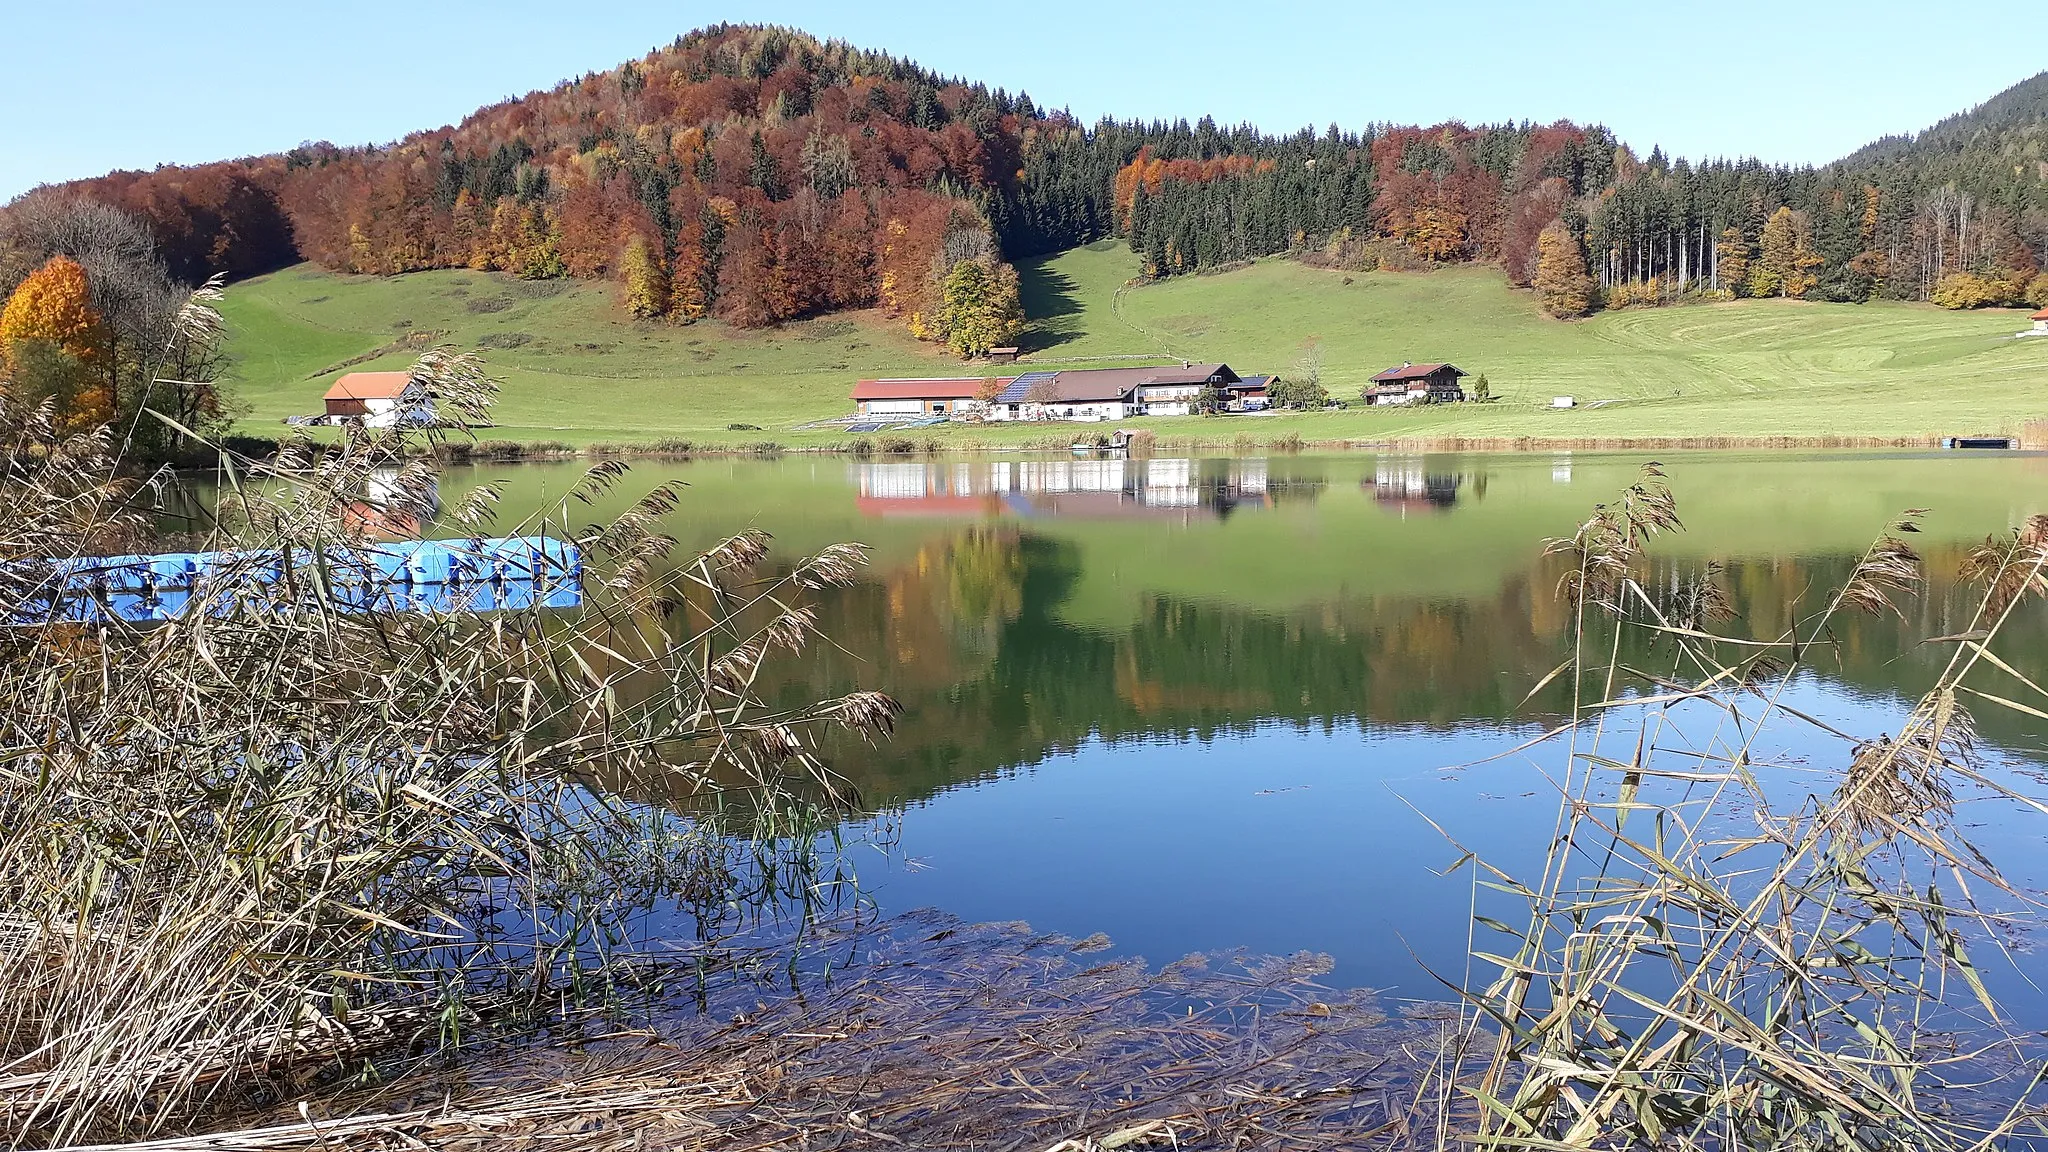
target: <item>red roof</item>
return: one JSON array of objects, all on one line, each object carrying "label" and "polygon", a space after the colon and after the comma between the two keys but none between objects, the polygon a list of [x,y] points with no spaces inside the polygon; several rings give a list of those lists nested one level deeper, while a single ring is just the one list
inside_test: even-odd
[{"label": "red roof", "polygon": [[2033,314],[2030,319],[2038,321],[2041,320],[2048,320],[2048,308],[2045,308]]},{"label": "red roof", "polygon": [[1386,370],[1372,378],[1377,382],[1392,382],[1427,378],[1440,370],[1448,368],[1458,376],[1465,376],[1464,372],[1447,363],[1429,363],[1404,365]]},{"label": "red roof", "polygon": [[[989,383],[986,378],[971,377],[967,378],[902,379],[860,380],[850,396],[857,401],[884,400],[973,398]],[[1000,377],[998,386],[1007,385],[1012,378]]]},{"label": "red roof", "polygon": [[362,400],[383,399],[398,400],[412,383],[411,373],[406,371],[386,371],[382,372],[357,372],[344,374],[333,383],[324,395],[324,400]]}]

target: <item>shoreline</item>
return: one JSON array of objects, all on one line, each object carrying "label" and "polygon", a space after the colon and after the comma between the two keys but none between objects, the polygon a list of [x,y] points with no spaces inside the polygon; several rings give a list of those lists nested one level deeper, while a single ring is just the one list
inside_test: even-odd
[{"label": "shoreline", "polygon": [[[1371,452],[1408,454],[1597,451],[1791,451],[1904,449],[1929,451],[2028,452],[2048,450],[2048,442],[2014,435],[2010,449],[1945,449],[1946,436],[1928,434],[1893,436],[1614,436],[1592,437],[1440,436],[1307,439],[1291,433],[1276,437],[1165,437],[1134,443],[1126,452],[1134,457],[1181,451],[1283,454]],[[1000,443],[950,437],[881,437],[790,445],[773,440],[703,443],[674,439],[637,443],[603,442],[579,445],[547,440],[518,441],[481,439],[445,443],[423,451],[449,463],[485,464],[583,459],[682,459],[721,457],[769,457],[787,455],[842,455],[862,458],[1067,453],[1084,437],[1051,437],[1031,441]]]}]

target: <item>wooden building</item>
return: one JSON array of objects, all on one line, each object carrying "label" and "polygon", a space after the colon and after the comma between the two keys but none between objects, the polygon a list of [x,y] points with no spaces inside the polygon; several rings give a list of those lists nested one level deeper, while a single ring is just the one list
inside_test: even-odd
[{"label": "wooden building", "polygon": [[1371,405],[1395,405],[1460,402],[1466,399],[1459,380],[1468,374],[1449,363],[1406,364],[1386,370],[1372,377]]}]

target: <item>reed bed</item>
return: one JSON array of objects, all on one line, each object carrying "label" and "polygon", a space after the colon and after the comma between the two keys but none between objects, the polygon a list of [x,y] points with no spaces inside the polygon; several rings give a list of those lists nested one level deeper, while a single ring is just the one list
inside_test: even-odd
[{"label": "reed bed", "polygon": [[[543,533],[575,542],[585,559],[583,610],[425,611],[362,591],[373,578],[358,558],[364,502],[426,521],[434,465],[405,434],[355,430],[334,446],[295,440],[266,463],[227,461],[219,518],[194,540],[218,561],[199,608],[170,623],[49,623],[38,618],[59,561],[148,548],[150,482],[125,475],[118,428],[76,435],[0,396],[0,649],[0,1127],[14,1146],[142,1137],[188,1128],[371,1065],[395,1075],[414,1060],[630,995],[632,970],[615,964],[648,908],[679,907],[712,933],[748,908],[828,906],[835,886],[810,838],[851,801],[812,751],[816,730],[830,724],[880,736],[894,721],[894,702],[868,693],[777,709],[754,691],[777,662],[799,657],[818,631],[810,594],[853,578],[862,550],[836,546],[767,576],[768,538],[748,532],[702,554],[682,554],[660,528],[680,489],[656,486],[615,521],[580,527],[568,509],[628,481],[622,462],[594,464],[562,508],[529,524],[496,526],[492,485],[444,514],[466,531]],[[474,357],[429,351],[414,369],[448,418],[482,424],[496,389]],[[623,804],[582,780],[651,777],[698,803],[688,816]],[[219,333],[204,292],[179,318],[194,340]]]},{"label": "reed bed", "polygon": [[[1683,568],[1651,557],[1652,541],[1683,526],[1654,464],[1641,479],[1550,548],[1564,569],[1558,590],[1579,613],[1573,657],[1551,674],[1575,686],[1571,719],[1522,750],[1558,799],[1551,849],[1537,873],[1516,875],[1487,861],[1485,845],[1460,846],[1458,865],[1476,869],[1472,980],[1447,979],[1467,1003],[1466,1030],[1427,1079],[1420,1107],[1474,1106],[1468,1141],[1497,1148],[1979,1149],[2042,1134],[2040,1046],[1993,1001],[1980,969],[2011,927],[2042,909],[2041,896],[2014,883],[1971,841],[1958,809],[1965,798],[2015,820],[2039,819],[2048,805],[1989,768],[1974,739],[1970,707],[2000,707],[2047,719],[2048,695],[1995,654],[1999,633],[2019,605],[2044,591],[2048,522],[2039,519],[1975,548],[1964,571],[1981,599],[1954,629],[1927,641],[1952,653],[1934,686],[1907,711],[1896,734],[1852,736],[1794,707],[1798,681],[1831,658],[1834,620],[1849,612],[1894,613],[1922,588],[1917,509],[1885,528],[1841,587],[1817,594],[1782,636],[1747,637],[1732,625],[1718,567]],[[1834,751],[1823,761],[1799,764],[1773,758],[1789,732]]]},{"label": "reed bed", "polygon": [[722,978],[707,988],[696,1010],[470,1069],[459,1087],[349,1093],[247,1128],[124,1146],[135,1152],[230,1149],[254,1152],[303,1148],[800,1149],[839,1147],[1009,1148],[1056,1152],[1139,1147],[1325,1149],[1413,1136],[1404,1077],[1432,1041],[1426,1025],[1383,1017],[1369,997],[1339,996],[1315,982],[1329,967],[1326,958],[1193,957],[1156,971],[1135,960],[1098,961],[1099,939],[1078,942],[1012,925],[972,927],[926,912],[867,927],[845,921],[822,925],[804,940],[797,991],[788,989],[783,948],[718,949]]}]

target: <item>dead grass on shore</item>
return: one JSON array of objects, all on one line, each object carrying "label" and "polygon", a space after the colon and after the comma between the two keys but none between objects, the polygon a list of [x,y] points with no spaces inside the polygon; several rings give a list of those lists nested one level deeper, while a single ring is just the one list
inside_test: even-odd
[{"label": "dead grass on shore", "polygon": [[1387,1146],[1429,1139],[1428,1125],[1410,1115],[1407,1069],[1434,1058],[1434,1034],[1425,1023],[1388,1019],[1369,995],[1338,994],[1314,982],[1330,968],[1327,958],[1192,957],[1157,971],[1136,960],[1092,961],[1103,942],[1034,934],[1021,924],[966,927],[937,913],[920,913],[861,930],[844,924],[812,935],[799,960],[806,977],[789,986],[786,954],[775,948],[723,956],[724,977],[691,1012],[576,1043],[526,1049],[466,1070],[459,1085],[419,1078],[380,1092],[355,1094],[237,1130],[115,1146],[131,1152],[537,1148],[574,1152],[617,1149],[993,1148],[1068,1152],[1137,1147],[1318,1149]]}]

